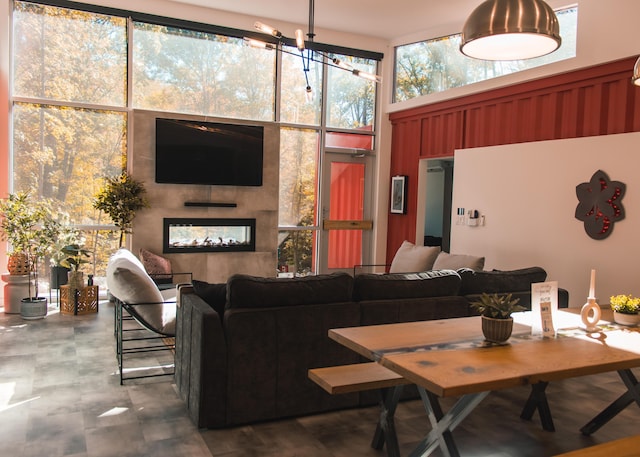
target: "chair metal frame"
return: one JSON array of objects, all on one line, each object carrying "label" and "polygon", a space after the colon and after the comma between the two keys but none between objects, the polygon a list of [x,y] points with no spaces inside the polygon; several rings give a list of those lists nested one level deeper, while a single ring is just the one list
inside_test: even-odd
[{"label": "chair metal frame", "polygon": [[[166,344],[165,338],[175,338],[175,334],[170,334],[157,330],[144,320],[136,310],[136,307],[172,303],[176,301],[153,303],[125,303],[114,297],[115,308],[114,313],[114,333],[116,340],[116,352],[121,386],[126,380],[165,376],[173,376],[175,371],[175,361],[166,367],[174,368],[169,372],[149,375],[124,376],[125,369],[124,364],[125,355],[130,354],[164,351],[172,351],[175,355],[175,341],[171,344]],[[125,322],[136,322],[139,327],[125,328]],[[142,342],[152,342],[143,346]]]}]

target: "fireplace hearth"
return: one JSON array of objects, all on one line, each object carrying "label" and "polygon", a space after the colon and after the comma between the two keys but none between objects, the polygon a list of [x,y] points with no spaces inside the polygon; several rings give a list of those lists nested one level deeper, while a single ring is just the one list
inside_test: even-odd
[{"label": "fireplace hearth", "polygon": [[163,225],[163,253],[193,253],[216,252],[238,252],[255,251],[255,235],[256,219],[220,218],[165,218]]}]

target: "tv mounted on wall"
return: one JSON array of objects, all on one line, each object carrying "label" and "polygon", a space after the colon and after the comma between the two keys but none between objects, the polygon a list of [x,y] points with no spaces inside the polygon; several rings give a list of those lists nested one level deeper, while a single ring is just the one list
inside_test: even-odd
[{"label": "tv mounted on wall", "polygon": [[245,186],[261,186],[263,178],[263,156],[264,128],[260,126],[156,118],[156,165],[155,182],[160,183],[220,185]]}]

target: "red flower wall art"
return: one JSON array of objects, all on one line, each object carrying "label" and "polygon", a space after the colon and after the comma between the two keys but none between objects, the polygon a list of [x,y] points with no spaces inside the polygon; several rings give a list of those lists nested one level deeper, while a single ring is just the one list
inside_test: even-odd
[{"label": "red flower wall art", "polygon": [[579,202],[576,208],[575,215],[576,219],[583,221],[586,233],[595,240],[602,240],[609,236],[613,228],[615,222],[622,220],[625,216],[624,208],[621,202],[625,192],[626,187],[624,183],[617,181],[611,181],[605,172],[598,170],[592,176],[590,182],[582,183],[576,186],[576,194]]}]

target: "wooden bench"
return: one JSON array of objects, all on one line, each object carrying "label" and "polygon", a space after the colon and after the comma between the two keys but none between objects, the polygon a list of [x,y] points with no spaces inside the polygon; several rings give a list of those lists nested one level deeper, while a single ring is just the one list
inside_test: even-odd
[{"label": "wooden bench", "polygon": [[309,369],[308,374],[309,378],[330,394],[343,394],[376,389],[380,390],[382,398],[380,415],[371,445],[375,449],[381,449],[386,441],[387,447],[387,453],[389,457],[400,457],[399,449],[394,421],[394,414],[402,392],[402,387],[410,382],[392,371],[375,362],[356,364]]}]

